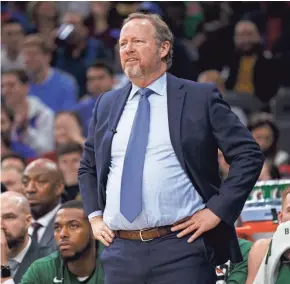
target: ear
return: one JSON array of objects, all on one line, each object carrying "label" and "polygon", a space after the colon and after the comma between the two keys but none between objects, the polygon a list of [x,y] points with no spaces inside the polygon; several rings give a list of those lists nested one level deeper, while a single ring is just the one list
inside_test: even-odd
[{"label": "ear", "polygon": [[56,187],[56,196],[59,197],[60,197],[64,190],[64,183],[61,183],[61,182],[57,184]]},{"label": "ear", "polygon": [[280,225],[282,222],[283,217],[283,213],[284,212],[280,211],[278,213],[278,219]]},{"label": "ear", "polygon": [[47,53],[46,56],[46,61],[49,65],[50,64],[52,59],[52,55],[49,53]]},{"label": "ear", "polygon": [[26,214],[26,215],[25,219],[27,228],[30,227],[30,226],[32,222],[32,218],[31,214]]},{"label": "ear", "polygon": [[160,55],[161,59],[165,58],[168,54],[170,49],[170,42],[168,41],[166,41],[162,43],[160,49]]}]

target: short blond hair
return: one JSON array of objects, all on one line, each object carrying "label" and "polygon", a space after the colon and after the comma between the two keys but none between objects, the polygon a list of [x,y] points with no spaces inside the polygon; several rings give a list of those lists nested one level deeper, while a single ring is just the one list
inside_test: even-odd
[{"label": "short blond hair", "polygon": [[161,44],[167,40],[170,44],[170,48],[168,53],[163,60],[166,61],[168,70],[171,67],[172,63],[173,53],[173,49],[174,37],[171,31],[168,26],[162,19],[159,15],[155,14],[131,13],[124,21],[122,27],[130,21],[136,19],[144,19],[150,21],[151,23],[154,27],[156,31],[156,38],[160,45]]},{"label": "short blond hair", "polygon": [[288,195],[289,193],[290,195],[290,187],[289,187],[282,192],[282,197],[281,199],[282,209],[285,205],[284,204]]},{"label": "short blond hair", "polygon": [[29,47],[38,47],[43,53],[47,54],[52,52],[52,46],[48,44],[48,43],[41,34],[31,34],[31,35],[27,35],[24,39],[24,41],[22,47],[22,48]]}]

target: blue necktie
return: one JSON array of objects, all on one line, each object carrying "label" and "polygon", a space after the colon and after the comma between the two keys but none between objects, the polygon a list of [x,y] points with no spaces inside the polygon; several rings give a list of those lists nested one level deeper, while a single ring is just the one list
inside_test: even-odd
[{"label": "blue necktie", "polygon": [[148,98],[154,92],[149,89],[145,88],[138,91],[141,96],[135,116],[129,140],[124,160],[123,172],[122,175],[121,188],[120,211],[127,220],[132,223],[142,210],[142,195],[143,173],[145,156],[148,139],[150,123],[150,104]]}]

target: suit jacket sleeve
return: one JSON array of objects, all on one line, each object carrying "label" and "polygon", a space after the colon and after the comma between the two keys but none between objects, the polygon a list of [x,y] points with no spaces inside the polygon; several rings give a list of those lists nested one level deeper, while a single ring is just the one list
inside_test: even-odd
[{"label": "suit jacket sleeve", "polygon": [[264,161],[264,157],[259,146],[255,141],[248,129],[242,124],[238,118],[230,109],[226,102],[223,101],[221,96],[214,86],[208,93],[208,108],[209,118],[213,134],[217,142],[219,148],[224,155],[225,159],[230,166],[229,174],[221,186],[218,193],[208,200],[207,207],[211,210],[225,222],[232,226],[240,214],[247,199],[260,174]]},{"label": "suit jacket sleeve", "polygon": [[82,156],[80,163],[80,167],[78,173],[79,186],[85,212],[88,216],[91,212],[102,210],[98,206],[98,189],[97,191],[98,183],[97,178],[96,165],[94,145],[95,127],[97,122],[97,110],[98,106],[101,96],[100,96],[96,103],[94,108],[92,117],[89,124],[88,137],[84,144],[84,148]]}]

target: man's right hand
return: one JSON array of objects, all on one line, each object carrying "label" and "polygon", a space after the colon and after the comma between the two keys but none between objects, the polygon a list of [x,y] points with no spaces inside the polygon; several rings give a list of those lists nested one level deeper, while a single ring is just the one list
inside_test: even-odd
[{"label": "man's right hand", "polygon": [[112,242],[115,237],[115,236],[114,232],[107,227],[103,220],[103,216],[98,216],[91,218],[90,221],[94,236],[96,240],[98,240],[108,247]]}]

